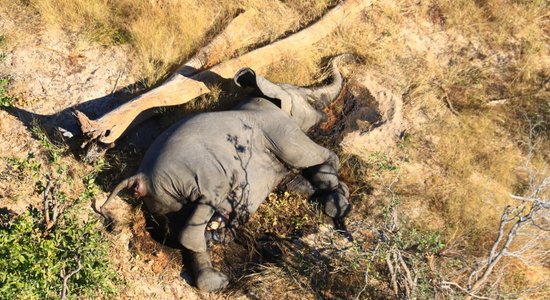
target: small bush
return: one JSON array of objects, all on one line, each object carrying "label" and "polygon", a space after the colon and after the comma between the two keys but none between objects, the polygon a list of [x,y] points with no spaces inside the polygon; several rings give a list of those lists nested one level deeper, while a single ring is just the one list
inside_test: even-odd
[{"label": "small bush", "polygon": [[[109,246],[95,217],[84,211],[83,205],[88,206],[91,200],[100,190],[94,180],[102,166],[101,160],[83,175],[81,170],[65,162],[71,158],[63,156],[63,149],[53,144],[42,131],[35,127],[33,131],[38,138],[42,148],[39,154],[29,153],[26,158],[2,157],[7,164],[3,174],[6,184],[15,186],[18,190],[17,197],[8,192],[6,199],[13,200],[5,203],[6,207],[0,207],[0,299],[58,299],[64,288],[64,277],[73,272],[78,271],[67,278],[66,291],[68,298],[107,298],[115,295],[117,286],[117,275],[111,267],[108,254]],[[81,184],[70,176],[79,173],[78,179],[82,180],[82,190],[74,193],[74,188]],[[37,204],[48,198],[48,205]],[[35,188],[24,189],[27,185]],[[12,206],[19,214],[12,211]]]},{"label": "small bush", "polygon": [[83,268],[68,280],[68,296],[75,295],[86,298],[113,295],[115,291],[112,283],[115,279],[115,273],[109,266],[107,258],[108,252],[107,245],[102,242],[101,232],[96,229],[95,222],[87,222],[81,223],[74,219],[65,219],[49,231],[44,231],[42,222],[44,218],[42,213],[35,208],[31,207],[27,211],[4,224],[0,224],[0,290],[1,298],[14,299],[49,299],[58,298],[63,287],[62,271],[67,274],[77,269],[79,260]]},{"label": "small bush", "polygon": [[3,78],[0,78],[0,107],[10,107],[13,101],[13,98],[7,95],[7,90],[6,90],[9,83],[9,79],[5,77],[1,77]]},{"label": "small bush", "polygon": [[285,192],[281,194],[271,193],[268,198],[267,203],[260,208],[257,215],[253,216],[248,227],[257,233],[262,233],[275,234],[284,237],[292,237],[299,236],[312,231],[319,225],[319,213],[316,204],[311,203],[299,194]]}]

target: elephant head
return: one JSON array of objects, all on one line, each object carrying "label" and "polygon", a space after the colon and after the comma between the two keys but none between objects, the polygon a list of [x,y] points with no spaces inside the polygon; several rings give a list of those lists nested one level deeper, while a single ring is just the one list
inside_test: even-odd
[{"label": "elephant head", "polygon": [[338,95],[343,85],[343,79],[336,64],[344,57],[349,55],[340,55],[332,60],[332,81],[329,85],[313,88],[307,88],[299,87],[288,84],[279,84],[271,82],[265,78],[257,75],[251,68],[243,68],[235,75],[234,82],[241,87],[251,87],[262,96],[270,99],[291,117],[300,127],[305,132],[318,123],[325,119],[326,115],[321,110],[330,104]]}]

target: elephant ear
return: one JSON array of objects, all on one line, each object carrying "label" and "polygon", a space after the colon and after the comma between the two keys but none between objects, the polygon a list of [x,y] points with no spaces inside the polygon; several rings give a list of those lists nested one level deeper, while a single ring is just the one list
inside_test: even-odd
[{"label": "elephant ear", "polygon": [[276,84],[271,82],[263,77],[257,75],[252,69],[248,68],[243,68],[237,72],[234,78],[234,83],[241,87],[251,87],[255,89],[265,96],[269,98],[275,99],[279,99],[281,102],[280,108],[288,114],[291,115],[292,111],[292,96],[284,89],[280,86]]}]

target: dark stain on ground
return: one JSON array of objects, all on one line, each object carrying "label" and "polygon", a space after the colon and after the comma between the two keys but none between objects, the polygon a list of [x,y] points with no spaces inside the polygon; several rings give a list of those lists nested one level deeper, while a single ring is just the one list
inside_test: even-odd
[{"label": "dark stain on ground", "polygon": [[380,125],[381,118],[375,98],[371,94],[368,89],[360,88],[351,83],[345,86],[335,100],[329,106],[324,109],[324,112],[327,116],[327,120],[311,131],[310,134],[313,140],[326,147],[332,149],[336,149],[342,141],[347,133],[354,131],[367,132]]}]

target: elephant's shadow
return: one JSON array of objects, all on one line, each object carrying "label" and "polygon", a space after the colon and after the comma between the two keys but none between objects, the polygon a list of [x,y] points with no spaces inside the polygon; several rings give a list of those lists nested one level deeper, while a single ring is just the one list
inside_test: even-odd
[{"label": "elephant's shadow", "polygon": [[[140,82],[135,82],[120,89],[116,92],[71,106],[52,114],[39,114],[27,109],[12,106],[0,107],[4,111],[17,118],[29,131],[36,127],[41,128],[51,141],[60,145],[67,145],[74,156],[84,157],[90,149],[81,147],[86,140],[82,135],[80,127],[74,114],[77,110],[84,113],[87,117],[93,120],[98,119],[140,95],[162,84],[161,83],[147,90]],[[164,108],[153,108],[140,114],[153,114],[153,117],[140,124],[132,125],[117,142],[117,147],[129,145],[140,150],[145,150],[159,134],[173,123],[187,115],[201,112],[207,109],[205,106],[193,105],[197,100],[185,104]],[[210,103],[207,110],[222,110],[232,106],[248,92],[237,88],[232,81],[209,71],[202,71],[207,74],[204,83],[208,86],[220,87],[224,92],[220,94],[219,101]],[[197,70],[185,70],[192,73]],[[36,139],[40,139],[36,135],[32,135]]]}]

